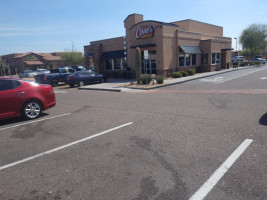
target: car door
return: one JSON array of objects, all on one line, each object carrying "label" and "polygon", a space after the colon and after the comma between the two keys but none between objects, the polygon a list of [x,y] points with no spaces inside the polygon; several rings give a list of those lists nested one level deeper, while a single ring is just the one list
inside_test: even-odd
[{"label": "car door", "polygon": [[88,72],[90,77],[90,81],[93,82],[95,82],[97,79],[96,73],[92,71],[91,71],[89,72]]},{"label": "car door", "polygon": [[2,119],[20,115],[20,111],[23,98],[23,93],[20,82],[16,80],[0,80],[0,119]]},{"label": "car door", "polygon": [[80,73],[81,78],[87,83],[85,84],[91,83],[92,82],[92,78],[89,72],[88,71],[84,71]]}]

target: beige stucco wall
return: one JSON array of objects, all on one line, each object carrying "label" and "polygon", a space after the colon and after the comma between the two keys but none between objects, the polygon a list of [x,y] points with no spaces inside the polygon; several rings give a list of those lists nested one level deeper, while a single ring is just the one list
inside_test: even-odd
[{"label": "beige stucco wall", "polygon": [[193,20],[187,19],[189,20],[178,21],[173,23],[179,25],[179,30],[183,30],[185,31],[198,33],[207,35],[218,36],[223,36],[223,27],[218,26],[201,22],[200,22]]}]

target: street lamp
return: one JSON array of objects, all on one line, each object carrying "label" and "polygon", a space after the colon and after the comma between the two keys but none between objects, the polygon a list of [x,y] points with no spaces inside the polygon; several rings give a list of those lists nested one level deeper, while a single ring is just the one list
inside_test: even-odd
[{"label": "street lamp", "polygon": [[238,55],[237,50],[237,38],[233,38],[236,40],[236,57]]}]

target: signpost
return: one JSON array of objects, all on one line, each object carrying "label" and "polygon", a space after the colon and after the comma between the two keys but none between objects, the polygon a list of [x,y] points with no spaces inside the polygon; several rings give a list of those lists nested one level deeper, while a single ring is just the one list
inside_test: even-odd
[{"label": "signpost", "polygon": [[148,50],[144,50],[144,55],[145,65],[146,79],[146,86],[147,84],[147,66],[148,54]]}]

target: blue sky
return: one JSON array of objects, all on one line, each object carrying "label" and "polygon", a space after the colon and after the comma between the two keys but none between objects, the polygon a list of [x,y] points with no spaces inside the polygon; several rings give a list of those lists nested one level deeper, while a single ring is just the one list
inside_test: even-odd
[{"label": "blue sky", "polygon": [[191,19],[224,27],[224,36],[233,38],[233,48],[235,48],[235,37],[239,37],[243,29],[254,23],[267,24],[267,0],[225,0],[221,1],[207,0],[124,0],[24,0],[0,0],[0,55],[15,53],[31,52],[53,52],[71,50],[73,45],[76,51],[83,51],[83,46],[88,44],[92,41],[116,37],[125,36],[125,31],[123,21],[130,14],[136,13],[144,15],[144,20],[152,20],[164,22],[172,22],[187,19]]}]

